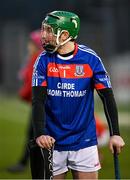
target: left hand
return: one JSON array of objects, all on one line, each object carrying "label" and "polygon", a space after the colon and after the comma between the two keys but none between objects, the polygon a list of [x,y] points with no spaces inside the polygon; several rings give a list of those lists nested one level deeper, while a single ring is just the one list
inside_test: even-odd
[{"label": "left hand", "polygon": [[55,143],[55,139],[52,137],[48,135],[42,135],[36,138],[36,143],[37,143],[39,147],[44,148],[50,149],[53,145]]},{"label": "left hand", "polygon": [[121,150],[125,144],[125,143],[121,136],[117,135],[114,135],[110,137],[109,143],[109,147],[112,153],[114,153],[114,146],[116,149],[118,155],[121,151]]}]

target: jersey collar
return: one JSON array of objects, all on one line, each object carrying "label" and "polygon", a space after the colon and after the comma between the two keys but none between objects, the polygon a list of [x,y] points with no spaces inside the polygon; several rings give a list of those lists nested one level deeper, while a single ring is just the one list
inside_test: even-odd
[{"label": "jersey collar", "polygon": [[57,54],[57,57],[63,60],[67,60],[72,59],[77,53],[78,49],[78,45],[79,44],[75,43],[75,49],[73,53],[74,54],[72,54],[68,56],[62,56],[59,54]]}]

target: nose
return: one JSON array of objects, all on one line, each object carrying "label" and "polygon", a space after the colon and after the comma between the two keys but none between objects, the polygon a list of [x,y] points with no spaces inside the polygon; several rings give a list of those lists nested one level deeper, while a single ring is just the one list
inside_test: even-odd
[{"label": "nose", "polygon": [[41,30],[41,36],[44,40],[46,38],[47,34],[45,30]]}]

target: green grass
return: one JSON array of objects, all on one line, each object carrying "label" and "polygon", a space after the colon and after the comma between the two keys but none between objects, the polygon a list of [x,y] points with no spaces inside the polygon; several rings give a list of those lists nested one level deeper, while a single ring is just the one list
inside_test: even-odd
[{"label": "green grass", "polygon": [[6,169],[11,165],[15,164],[19,159],[22,152],[22,149],[24,145],[25,136],[26,132],[26,129],[28,121],[29,111],[29,106],[28,108],[27,104],[23,103],[15,97],[16,98],[12,97],[8,96],[9,97],[4,97],[0,96],[0,143],[0,178],[20,179],[22,178],[24,179],[32,177],[30,175],[29,168],[27,168],[27,169],[24,173],[14,174],[9,173]]},{"label": "green grass", "polygon": [[[29,167],[27,167],[26,171],[23,173],[12,174],[7,171],[7,167],[16,163],[19,159],[23,148],[26,135],[26,131],[28,120],[29,113],[30,109],[29,109],[28,105],[20,101],[17,97],[3,96],[0,95],[0,179],[26,179],[31,178],[30,171]],[[123,150],[121,154],[119,155],[120,167],[121,175],[122,179],[130,179],[130,160],[129,156],[130,152],[130,125],[128,126],[122,126],[121,129],[121,133],[123,137],[125,140],[126,146]],[[114,178],[114,176],[113,157],[109,151],[108,147],[103,147],[101,151],[103,155],[102,168],[99,173],[99,178],[102,179],[110,179]],[[70,172],[67,177],[67,178],[71,178]]]}]

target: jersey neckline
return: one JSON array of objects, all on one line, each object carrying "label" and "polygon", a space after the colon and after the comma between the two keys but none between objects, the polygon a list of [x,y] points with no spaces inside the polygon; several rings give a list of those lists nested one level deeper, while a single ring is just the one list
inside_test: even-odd
[{"label": "jersey neckline", "polygon": [[57,57],[63,60],[70,60],[71,59],[77,54],[78,50],[78,45],[79,44],[75,43],[75,49],[73,53],[74,54],[72,54],[68,56],[62,56],[59,54],[57,54]]}]

